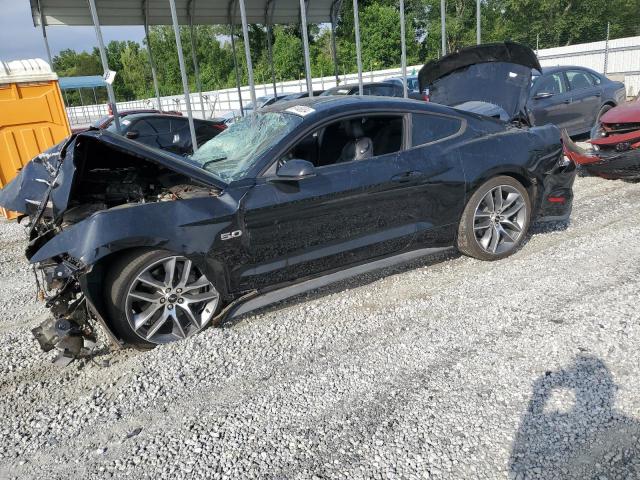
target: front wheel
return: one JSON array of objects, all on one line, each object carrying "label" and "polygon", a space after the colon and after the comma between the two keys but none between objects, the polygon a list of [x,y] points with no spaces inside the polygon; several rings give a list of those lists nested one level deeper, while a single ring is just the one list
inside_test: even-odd
[{"label": "front wheel", "polygon": [[176,341],[198,333],[208,325],[218,309],[220,302],[220,295],[214,285],[194,263],[186,257],[159,250],[135,251],[120,257],[110,269],[106,278],[105,291],[105,301],[112,326],[126,343],[146,347]]},{"label": "front wheel", "polygon": [[487,181],[478,188],[468,201],[459,224],[457,245],[459,250],[466,255],[489,261],[501,259],[513,253],[523,241],[529,226],[531,214],[531,204],[528,193],[522,184],[510,176],[498,176]]}]

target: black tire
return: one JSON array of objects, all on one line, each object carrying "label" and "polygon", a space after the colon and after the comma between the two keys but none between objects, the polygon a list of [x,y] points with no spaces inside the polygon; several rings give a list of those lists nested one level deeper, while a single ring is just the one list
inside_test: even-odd
[{"label": "black tire", "polygon": [[[119,256],[110,267],[105,277],[104,288],[104,298],[110,324],[115,331],[126,344],[139,348],[150,348],[160,344],[175,341],[170,338],[162,341],[148,340],[134,330],[127,315],[127,299],[135,281],[139,282],[138,277],[152,266],[174,257],[185,260],[184,258],[167,251],[151,249],[137,249]],[[213,317],[220,307],[220,301],[218,301],[210,316]],[[170,304],[168,303],[158,308],[163,310]],[[199,272],[195,266],[191,266],[194,270],[194,275]],[[176,302],[175,307],[176,315],[179,309]],[[215,291],[215,286],[211,283],[211,288]],[[188,326],[192,331],[195,327]],[[172,337],[168,333],[166,337]]]},{"label": "black tire", "polygon": [[[526,188],[514,178],[509,176],[497,176],[487,181],[478,188],[470,198],[463,212],[458,229],[457,246],[461,253],[481,260],[490,261],[498,260],[507,257],[516,251],[524,240],[529,227],[531,216],[531,202]],[[476,211],[489,193],[502,186],[508,187],[504,191],[513,189],[519,193],[523,201],[524,214],[517,213],[523,218],[519,220],[520,232],[514,242],[507,242],[505,237],[499,241],[504,241],[502,248],[494,253],[483,247],[476,235]]]}]

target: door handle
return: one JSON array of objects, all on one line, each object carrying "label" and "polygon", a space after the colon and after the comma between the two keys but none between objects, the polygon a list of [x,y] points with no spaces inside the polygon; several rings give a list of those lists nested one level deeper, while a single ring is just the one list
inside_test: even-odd
[{"label": "door handle", "polygon": [[571,100],[567,100],[569,99],[565,100],[562,102],[565,104],[570,104],[571,102]]},{"label": "door handle", "polygon": [[399,183],[407,182],[418,177],[423,175],[423,172],[419,171],[408,171],[392,176],[391,180],[395,182],[401,182]]}]

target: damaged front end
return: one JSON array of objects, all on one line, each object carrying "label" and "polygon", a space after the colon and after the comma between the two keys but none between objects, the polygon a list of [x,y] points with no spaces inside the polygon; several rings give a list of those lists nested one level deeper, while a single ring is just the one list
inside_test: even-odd
[{"label": "damaged front end", "polygon": [[[33,265],[39,296],[52,315],[31,331],[45,353],[56,348],[60,352],[53,363],[63,366],[78,358],[89,355],[96,343],[96,322],[102,325],[113,345],[121,346],[120,340],[110,329],[99,310],[100,295],[91,295],[91,273],[101,259],[120,250],[151,245],[165,245],[176,248],[166,236],[176,236],[171,226],[161,222],[167,215],[177,219],[190,217],[197,221],[209,216],[211,209],[197,202],[218,196],[221,190],[202,170],[190,165],[187,161],[140,145],[108,132],[88,131],[72,137],[33,159],[0,193],[0,205],[28,217],[28,244],[25,255]],[[180,200],[193,200],[197,201],[191,211]]]},{"label": "damaged front end", "polygon": [[92,316],[88,308],[86,297],[82,291],[78,277],[84,269],[67,260],[63,260],[59,263],[53,262],[45,262],[41,264],[34,270],[40,294],[45,301],[45,307],[49,309],[52,315],[31,331],[44,352],[56,349],[61,353],[54,359],[54,363],[63,367],[75,359],[90,355],[92,350],[96,343],[96,335],[92,324],[89,320]]},{"label": "damaged front end", "polygon": [[592,148],[588,149],[581,147],[571,140],[565,130],[562,135],[565,155],[579,165],[583,170],[592,175],[611,180],[619,180],[635,181],[640,180],[640,130],[628,132],[612,134],[594,139],[590,141]]}]

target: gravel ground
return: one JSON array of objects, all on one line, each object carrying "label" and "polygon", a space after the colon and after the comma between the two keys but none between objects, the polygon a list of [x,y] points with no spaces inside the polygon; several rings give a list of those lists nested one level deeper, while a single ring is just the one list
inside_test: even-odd
[{"label": "gravel ground", "polygon": [[512,257],[496,263],[485,263],[451,253],[356,279],[242,318],[239,322],[149,352],[119,351],[58,370],[38,348],[29,331],[45,311],[36,299],[31,273],[22,253],[24,242],[21,227],[7,222],[0,224],[0,362],[0,477],[31,478],[425,478],[461,479],[474,478],[640,478],[640,331],[637,301],[640,282],[640,185],[578,177],[571,224],[536,229],[524,247]]}]

